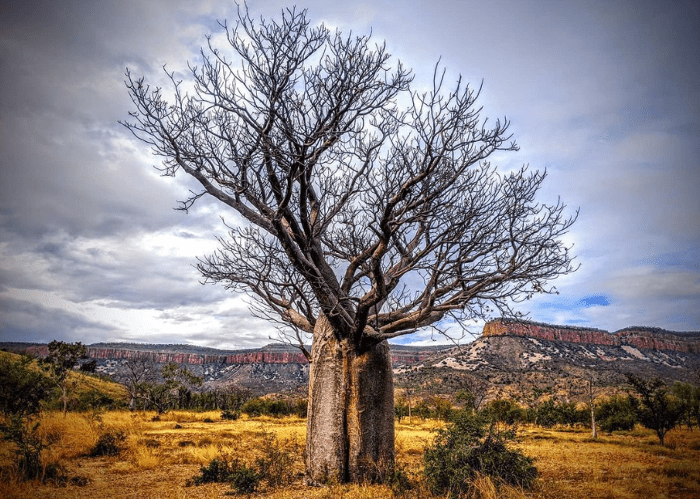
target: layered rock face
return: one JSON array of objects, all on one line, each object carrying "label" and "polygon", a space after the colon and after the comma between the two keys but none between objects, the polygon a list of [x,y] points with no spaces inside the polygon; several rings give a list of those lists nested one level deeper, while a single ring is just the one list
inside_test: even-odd
[{"label": "layered rock face", "polygon": [[485,324],[483,331],[483,337],[502,336],[513,336],[583,344],[621,347],[625,345],[647,350],[664,350],[688,353],[700,353],[700,332],[684,333],[677,333],[657,328],[635,327],[626,328],[613,333],[599,329],[557,325],[542,324],[533,322],[504,319],[496,319]]}]

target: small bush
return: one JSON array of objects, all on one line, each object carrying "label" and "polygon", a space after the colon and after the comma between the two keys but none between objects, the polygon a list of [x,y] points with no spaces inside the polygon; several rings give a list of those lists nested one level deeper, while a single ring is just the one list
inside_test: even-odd
[{"label": "small bush", "polygon": [[192,479],[190,483],[196,485],[213,482],[229,482],[238,493],[252,493],[263,479],[270,488],[291,484],[295,476],[295,454],[299,451],[297,442],[290,440],[279,441],[274,433],[263,430],[259,435],[262,439],[260,446],[261,456],[256,459],[254,465],[249,465],[236,459],[230,459],[224,454],[214,459],[206,466],[201,467],[200,474]]},{"label": "small bush", "polygon": [[244,465],[237,466],[229,476],[229,481],[231,481],[233,488],[239,493],[249,494],[255,492],[260,480],[260,475],[254,470]]},{"label": "small bush", "polygon": [[386,478],[386,482],[390,487],[395,496],[402,496],[407,491],[412,489],[412,485],[408,476],[405,470],[396,465],[395,465]]},{"label": "small bush", "polygon": [[123,448],[123,443],[125,442],[126,438],[125,434],[119,430],[102,434],[93,448],[90,453],[90,457],[107,456],[114,456],[120,454]]},{"label": "small bush", "polygon": [[296,447],[296,443],[290,440],[279,441],[274,433],[263,430],[261,434],[263,440],[261,449],[263,455],[255,461],[258,468],[260,477],[265,479],[270,487],[275,487],[288,484],[293,480],[294,474],[294,451],[297,451]]},{"label": "small bush", "polygon": [[243,464],[237,458],[229,462],[224,456],[214,459],[206,466],[201,467],[199,475],[194,477],[190,483],[197,485],[201,485],[207,483],[231,483],[231,485],[238,493],[251,493],[255,491],[261,479],[260,474],[253,469]]},{"label": "small bush", "polygon": [[509,425],[513,425],[526,420],[526,411],[518,405],[515,401],[508,399],[497,399],[492,401],[487,405],[486,410],[492,419]]},{"label": "small bush", "polygon": [[485,415],[460,411],[452,423],[444,429],[439,430],[433,445],[427,448],[424,455],[425,473],[430,489],[436,494],[458,495],[469,491],[474,480],[480,475],[485,475],[495,480],[496,484],[503,483],[526,488],[531,486],[537,475],[537,471],[533,464],[533,459],[525,456],[520,451],[508,449],[507,443],[515,438],[514,430],[498,431],[495,425]]},{"label": "small bush", "polygon": [[209,483],[226,482],[233,469],[226,459],[222,458],[215,458],[206,466],[202,466],[200,469],[200,474],[193,478],[193,484],[198,485]]},{"label": "small bush", "polygon": [[221,414],[221,418],[224,420],[236,420],[240,418],[241,414],[240,410],[223,410]]}]

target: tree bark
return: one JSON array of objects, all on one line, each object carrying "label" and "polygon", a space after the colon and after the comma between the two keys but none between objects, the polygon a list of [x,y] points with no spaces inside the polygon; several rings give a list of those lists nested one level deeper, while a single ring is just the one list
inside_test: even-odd
[{"label": "tree bark", "polygon": [[309,400],[307,420],[307,443],[306,466],[308,482],[314,484],[333,482],[382,482],[394,466],[394,410],[392,370],[389,347],[386,341],[362,352],[348,340],[339,340],[327,319],[322,315],[316,322],[312,347],[309,386]]}]

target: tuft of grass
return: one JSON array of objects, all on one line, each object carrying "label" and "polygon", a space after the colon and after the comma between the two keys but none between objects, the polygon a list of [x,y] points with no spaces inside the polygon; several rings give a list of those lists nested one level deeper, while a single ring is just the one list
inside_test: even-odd
[{"label": "tuft of grass", "polygon": [[698,483],[700,483],[700,465],[697,463],[693,463],[686,461],[673,461],[664,465],[663,472],[667,477],[678,477],[692,479]]},{"label": "tuft of grass", "polygon": [[132,459],[136,468],[140,470],[151,470],[160,467],[162,463],[161,457],[155,450],[145,447],[137,447],[132,454]]},{"label": "tuft of grass", "polygon": [[203,447],[210,446],[214,444],[214,442],[211,437],[207,436],[205,436],[198,441],[197,446],[199,447]]}]

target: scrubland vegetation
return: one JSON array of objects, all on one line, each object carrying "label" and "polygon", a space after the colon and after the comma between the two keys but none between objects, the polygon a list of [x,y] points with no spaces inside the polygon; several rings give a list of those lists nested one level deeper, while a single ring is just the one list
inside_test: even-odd
[{"label": "scrubland vegetation", "polygon": [[[445,426],[443,422],[413,418],[411,425],[406,419],[396,426],[397,470],[395,483],[384,485],[349,485],[329,484],[325,487],[307,487],[303,481],[303,447],[305,439],[305,420],[297,417],[242,417],[234,421],[221,419],[219,412],[170,412],[156,419],[156,412],[109,411],[96,416],[89,413],[69,413],[64,417],[58,410],[43,414],[39,428],[40,437],[51,444],[42,452],[46,463],[59,463],[66,478],[61,482],[22,481],[12,476],[9,465],[12,458],[6,445],[3,449],[2,463],[6,470],[0,485],[0,492],[4,498],[93,498],[97,497],[142,498],[215,498],[236,493],[231,483],[201,480],[202,485],[196,485],[197,478],[212,472],[212,462],[243,465],[259,474],[258,463],[267,460],[267,475],[259,480],[253,497],[278,498],[334,498],[447,497],[432,494],[424,473],[423,450],[436,439],[436,430]],[[618,432],[592,440],[586,428],[545,428],[527,426],[520,428],[515,447],[534,460],[539,475],[530,490],[512,486],[497,487],[491,479],[477,474],[472,478],[473,488],[467,497],[496,498],[681,498],[700,497],[700,431],[676,428],[667,434],[665,447],[660,446],[653,431],[644,429]]]},{"label": "scrubland vegetation", "polygon": [[698,416],[698,387],[678,385],[672,389],[655,381],[642,382],[640,397],[616,396],[597,401],[596,418],[603,433],[592,439],[588,408],[550,400],[526,409],[511,400],[492,400],[478,409],[470,405],[470,397],[456,396],[454,402],[438,397],[409,401],[399,397],[396,406],[396,466],[387,483],[355,485],[328,482],[322,487],[308,487],[303,476],[306,432],[305,401],[238,396],[235,406],[214,411],[154,410],[126,410],[128,392],[115,383],[70,371],[65,378],[67,390],[43,376],[35,361],[0,353],[1,408],[0,423],[0,494],[5,498],[212,498],[233,495],[273,498],[434,498],[457,497],[489,499],[628,498],[700,498],[700,434]]}]

